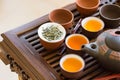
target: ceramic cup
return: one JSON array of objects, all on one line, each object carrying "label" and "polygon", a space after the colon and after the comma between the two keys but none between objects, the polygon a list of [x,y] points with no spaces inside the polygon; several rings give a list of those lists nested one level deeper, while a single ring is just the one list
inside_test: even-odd
[{"label": "ceramic cup", "polygon": [[68,78],[72,78],[76,79],[80,77],[81,73],[81,72],[84,68],[85,67],[85,63],[83,59],[83,58],[75,54],[68,54],[64,56],[60,59],[60,61],[59,65],[60,64],[61,71],[64,76]]},{"label": "ceramic cup", "polygon": [[84,52],[81,50],[81,46],[84,44],[88,44],[89,42],[89,41],[86,36],[83,36],[85,35],[74,33],[76,34],[72,34],[66,37],[65,42],[65,44],[67,48],[67,52],[69,53],[73,53],[77,54],[81,56],[83,56]]},{"label": "ceramic cup", "polygon": [[100,2],[100,0],[76,0],[76,5],[78,10],[80,14],[84,16],[88,16],[96,12],[99,6]]},{"label": "ceramic cup", "polygon": [[119,26],[120,24],[120,6],[113,4],[108,4],[104,5],[100,8],[99,13],[100,13],[100,17],[105,23],[105,27],[110,28],[115,28]]},{"label": "ceramic cup", "polygon": [[59,48],[63,42],[65,38],[66,34],[66,31],[63,26],[57,23],[51,22],[47,22],[49,23],[45,23],[40,26],[38,30],[38,35],[40,39],[40,42],[43,46],[44,47],[48,50],[54,50]]},{"label": "ceramic cup", "polygon": [[74,20],[73,22],[74,18],[74,16],[72,12],[69,10],[62,8],[58,9],[56,9],[52,11],[49,13],[49,17],[50,21],[58,23],[62,25],[62,27],[63,25],[66,30],[72,27],[73,25]]},{"label": "ceramic cup", "polygon": [[87,17],[83,19],[81,23],[82,27],[82,32],[87,38],[92,39],[97,37],[102,31],[104,27],[104,22],[100,19],[96,17]]}]

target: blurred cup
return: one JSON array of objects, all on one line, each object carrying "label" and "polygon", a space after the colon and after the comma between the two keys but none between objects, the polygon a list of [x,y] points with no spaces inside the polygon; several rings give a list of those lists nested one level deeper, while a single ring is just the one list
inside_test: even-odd
[{"label": "blurred cup", "polygon": [[38,29],[38,35],[40,39],[40,42],[42,45],[44,47],[48,50],[54,50],[59,48],[64,41],[66,35],[66,31],[63,26],[57,23],[51,22],[47,22],[49,23],[45,23],[41,25]]},{"label": "blurred cup", "polygon": [[76,0],[76,5],[78,10],[80,14],[80,15],[87,16],[88,16],[96,12],[99,6],[100,2],[100,0]]},{"label": "blurred cup", "polygon": [[82,32],[87,38],[92,39],[97,37],[102,31],[104,27],[104,22],[100,19],[96,17],[87,17],[83,19],[81,23],[82,27]]},{"label": "blurred cup", "polygon": [[68,78],[72,78],[76,79],[80,77],[81,73],[81,72],[84,68],[85,67],[85,63],[82,57],[79,56],[75,54],[68,54],[64,56],[60,59],[60,65],[61,71],[64,76]]},{"label": "blurred cup", "polygon": [[100,13],[100,17],[105,23],[105,27],[110,28],[117,28],[120,24],[120,6],[113,4],[107,4],[105,5],[104,5],[100,8],[99,13]]},{"label": "blurred cup", "polygon": [[79,55],[82,56],[84,55],[84,51],[81,50],[82,45],[90,43],[89,42],[89,41],[86,36],[82,35],[83,34],[79,34],[75,33],[77,34],[72,34],[68,36],[67,37],[65,40],[65,44],[67,48],[68,53],[74,53]]},{"label": "blurred cup", "polygon": [[50,21],[58,23],[62,25],[62,27],[63,25],[66,30],[72,27],[73,25],[74,16],[72,12],[69,10],[62,8],[58,9],[56,9],[52,11],[49,13],[49,17]]}]

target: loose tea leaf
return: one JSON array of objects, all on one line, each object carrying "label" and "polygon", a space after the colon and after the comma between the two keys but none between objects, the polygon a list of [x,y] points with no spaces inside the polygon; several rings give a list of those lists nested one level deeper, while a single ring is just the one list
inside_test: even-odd
[{"label": "loose tea leaf", "polygon": [[52,40],[56,40],[60,38],[62,36],[63,32],[60,31],[57,27],[58,26],[53,25],[49,27],[48,27],[44,29],[43,28],[43,33],[41,34],[45,37],[44,38],[50,41]]}]

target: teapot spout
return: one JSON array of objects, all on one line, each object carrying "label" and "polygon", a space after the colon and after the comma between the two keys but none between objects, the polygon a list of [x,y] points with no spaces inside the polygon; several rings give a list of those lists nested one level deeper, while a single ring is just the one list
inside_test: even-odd
[{"label": "teapot spout", "polygon": [[98,46],[96,42],[94,42],[92,43],[83,45],[82,48],[82,50],[86,52],[92,56],[95,57],[99,56],[97,55],[98,53]]}]

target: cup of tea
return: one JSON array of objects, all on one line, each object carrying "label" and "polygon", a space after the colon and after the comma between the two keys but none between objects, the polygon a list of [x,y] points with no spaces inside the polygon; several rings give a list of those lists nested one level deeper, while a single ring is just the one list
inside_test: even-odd
[{"label": "cup of tea", "polygon": [[72,78],[76,79],[80,77],[81,72],[84,68],[85,67],[85,63],[83,59],[83,58],[78,55],[74,54],[68,54],[64,56],[60,59],[60,64],[59,62],[61,70],[61,71],[63,75],[64,76],[68,78]]},{"label": "cup of tea", "polygon": [[65,44],[67,48],[67,52],[69,53],[73,53],[83,56],[84,55],[84,51],[81,50],[82,45],[90,43],[89,42],[89,41],[87,37],[81,34],[80,34],[74,33],[76,34],[72,34],[66,37],[65,42]]},{"label": "cup of tea", "polygon": [[100,2],[100,0],[76,0],[76,5],[78,10],[80,14],[80,15],[84,16],[88,16],[96,12],[99,6]]},{"label": "cup of tea", "polygon": [[104,27],[104,23],[100,18],[94,17],[88,17],[84,18],[81,22],[82,30],[82,32],[87,38],[92,39],[97,37],[102,31]]},{"label": "cup of tea", "polygon": [[113,4],[107,4],[105,5],[104,5],[100,8],[99,13],[100,13],[100,17],[105,23],[105,27],[110,28],[117,28],[120,24],[120,6]]},{"label": "cup of tea", "polygon": [[66,30],[72,27],[73,25],[74,20],[73,22],[74,18],[74,16],[72,12],[70,10],[62,8],[59,9],[56,9],[52,11],[49,13],[49,17],[50,21],[58,23],[62,25]]},{"label": "cup of tea", "polygon": [[40,44],[41,42],[42,46],[48,50],[54,50],[59,48],[64,41],[66,35],[66,31],[64,27],[61,25],[57,23],[53,22],[49,22],[42,24],[38,29],[38,35],[40,39]]}]

